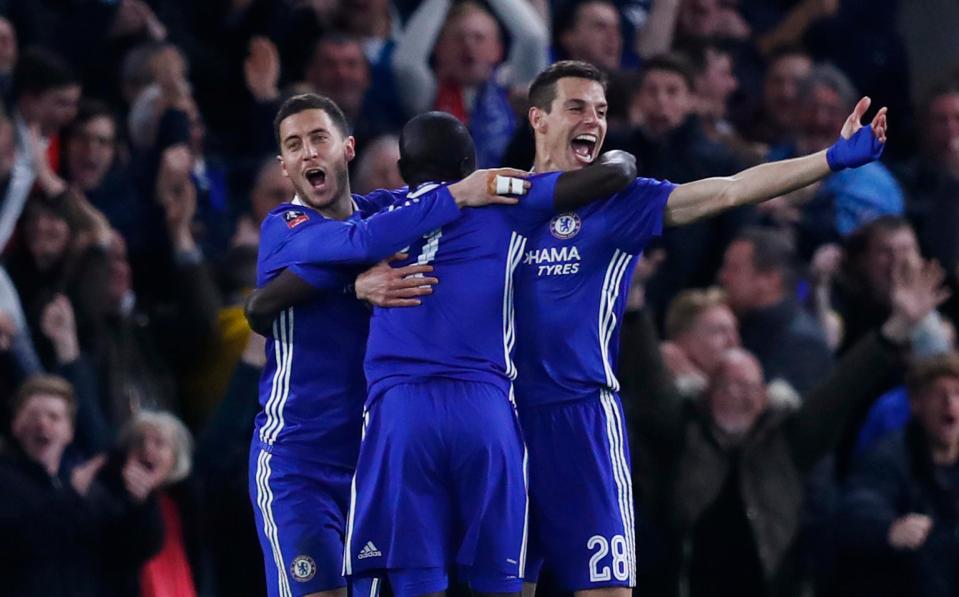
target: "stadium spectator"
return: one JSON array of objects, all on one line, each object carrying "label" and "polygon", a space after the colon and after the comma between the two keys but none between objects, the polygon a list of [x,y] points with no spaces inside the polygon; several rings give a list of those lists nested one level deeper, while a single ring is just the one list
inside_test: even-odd
[{"label": "stadium spectator", "polygon": [[354,192],[361,194],[366,194],[376,189],[393,189],[403,187],[405,184],[401,176],[398,163],[400,157],[399,142],[397,136],[387,135],[378,138],[369,144],[357,162],[353,179]]},{"label": "stadium spectator", "polygon": [[[19,117],[30,126],[36,126],[43,139],[54,146],[49,155],[56,158],[57,136],[61,129],[72,121],[75,116],[81,93],[81,84],[62,59],[52,52],[39,48],[30,48],[18,60],[14,75],[15,85],[14,93],[16,110]],[[52,164],[56,170],[56,162]]]},{"label": "stadium spectator", "polygon": [[261,160],[257,169],[249,196],[249,211],[239,216],[235,236],[232,241],[233,246],[245,245],[254,247],[258,246],[260,225],[267,214],[281,203],[290,200],[294,194],[294,189],[288,178],[283,174],[282,165],[272,156]]},{"label": "stadium spectator", "polygon": [[700,39],[717,38],[739,40],[747,38],[750,34],[750,29],[749,25],[738,11],[736,5],[718,0],[681,0],[677,23],[677,37],[681,39],[688,38]]},{"label": "stadium spectator", "polygon": [[798,588],[791,551],[799,525],[803,494],[802,475],[833,447],[852,415],[894,384],[911,331],[941,300],[942,272],[927,264],[920,273],[898,281],[894,312],[879,331],[862,340],[814,390],[806,395],[797,411],[794,392],[768,386],[757,358],[743,348],[725,351],[702,399],[692,401],[679,394],[661,357],[654,328],[649,316],[632,317],[624,329],[620,372],[625,394],[633,398],[624,402],[633,437],[645,455],[635,472],[645,493],[641,504],[671,528],[673,559],[661,572],[683,582],[692,596],[789,594]]},{"label": "stadium spectator", "polygon": [[[792,194],[789,201],[802,207],[802,220],[800,224],[800,252],[807,257],[819,245],[836,240],[871,220],[886,214],[903,214],[904,198],[900,187],[887,169],[878,161],[862,167],[835,173],[817,185],[812,185]],[[798,93],[798,116],[794,130],[794,145],[771,149],[769,159],[782,159],[825,149],[833,143],[836,128],[841,126],[848,111],[856,102],[858,95],[849,80],[841,71],[829,65],[817,65],[803,82]]]},{"label": "stadium spectator", "polygon": [[13,73],[18,57],[18,47],[16,31],[12,23],[7,19],[0,16],[0,98],[2,98],[4,104],[8,104],[11,97],[13,85]]},{"label": "stadium spectator", "polygon": [[892,300],[893,274],[896,268],[916,263],[921,259],[918,242],[912,228],[906,220],[893,216],[886,216],[877,219],[859,229],[845,241],[845,256],[841,270],[835,281],[832,297],[832,308],[839,314],[844,332],[839,351],[843,352],[887,317]]},{"label": "stadium spectator", "polygon": [[559,15],[555,31],[555,38],[563,59],[576,60],[590,63],[609,73],[615,73],[621,66],[623,47],[620,13],[615,3],[610,0],[586,0],[570,3],[563,13]]},{"label": "stadium spectator", "polygon": [[918,155],[907,163],[900,174],[900,179],[907,190],[906,213],[918,235],[924,254],[937,259],[950,272],[959,264],[959,244],[954,233],[959,223],[959,208],[956,204],[955,198],[959,192],[959,81],[947,81],[939,85],[929,93],[919,112],[920,148]]},{"label": "stadium spectator", "polygon": [[793,141],[791,136],[795,131],[795,115],[799,110],[798,92],[802,83],[812,70],[813,62],[808,53],[796,46],[787,46],[779,49],[770,56],[763,82],[761,103],[759,113],[754,115],[746,130],[747,136],[752,140],[772,145],[785,145]]},{"label": "stadium spectator", "polygon": [[[408,114],[413,115],[433,108],[451,113],[468,125],[477,147],[477,167],[497,167],[517,126],[517,120],[507,96],[511,88],[525,86],[546,65],[548,41],[547,28],[526,0],[494,0],[490,5],[508,29],[511,36],[510,53],[503,67],[497,68],[503,59],[504,43],[497,19],[480,5],[472,2],[462,2],[453,6],[450,0],[426,0],[411,17],[395,49],[393,64],[400,100]],[[435,73],[430,67],[430,54],[435,56]]]},{"label": "stadium spectator", "polygon": [[[0,546],[0,568],[3,572],[6,593],[12,596],[52,595],[116,597],[135,594],[126,592],[121,579],[135,570],[160,544],[159,516],[153,504],[137,499],[130,482],[108,487],[96,479],[106,460],[101,456],[74,466],[63,461],[64,452],[73,437],[76,403],[71,386],[63,379],[50,376],[36,376],[25,382],[16,395],[13,411],[13,436],[16,442],[0,463],[0,476],[4,489],[0,504],[0,524],[4,538]],[[155,477],[145,472],[136,481],[148,491],[155,485]]]},{"label": "stadium spectator", "polygon": [[723,263],[717,279],[727,295],[730,306],[739,318],[743,345],[759,359],[767,379],[784,379],[802,394],[813,388],[819,379],[832,368],[832,356],[824,332],[818,321],[800,306],[795,296],[797,282],[796,257],[790,243],[775,231],[764,229],[749,229],[741,232],[726,250]]},{"label": "stadium spectator", "polygon": [[665,321],[665,341],[660,345],[663,359],[673,375],[678,388],[685,393],[698,393],[704,390],[723,353],[741,345],[737,320],[728,304],[724,293],[718,288],[703,290],[687,290],[680,293],[670,304]]},{"label": "stadium spectator", "polygon": [[[641,175],[680,183],[716,176],[726,176],[743,169],[728,147],[712,141],[704,133],[701,121],[695,113],[696,98],[693,91],[693,76],[687,61],[678,55],[664,55],[651,58],[646,64],[631,99],[633,128],[623,139],[610,138],[608,145],[626,150],[635,155]],[[677,293],[686,287],[704,287],[713,282],[720,260],[720,253],[738,229],[752,217],[753,209],[731,210],[717,217],[680,227],[672,227],[665,231],[661,242],[667,253],[666,262],[657,272],[648,287],[648,301],[657,313],[661,313]]]},{"label": "stadium spectator", "polygon": [[193,439],[183,423],[172,414],[165,412],[141,411],[134,416],[120,433],[118,443],[122,464],[121,476],[133,499],[142,503],[152,498],[156,500],[162,519],[162,546],[143,566],[136,578],[130,579],[139,586],[138,595],[175,595],[179,597],[197,597],[201,584],[199,576],[202,572],[199,538],[200,522],[197,518],[197,501],[187,480],[192,470]]},{"label": "stadium spectator", "polygon": [[916,363],[907,380],[912,419],[905,430],[885,440],[857,464],[846,488],[838,531],[849,559],[844,569],[845,582],[840,589],[849,596],[868,595],[877,597],[908,594],[923,597],[955,595],[959,587],[959,547],[956,540],[959,529],[959,356],[953,353]]}]

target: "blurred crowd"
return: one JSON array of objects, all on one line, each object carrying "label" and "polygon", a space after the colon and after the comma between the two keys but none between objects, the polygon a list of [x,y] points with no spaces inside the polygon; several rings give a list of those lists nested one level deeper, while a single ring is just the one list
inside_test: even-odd
[{"label": "blurred crowd", "polygon": [[277,161],[271,120],[283,99],[306,90],[326,95],[343,108],[359,151],[351,166],[353,192],[399,187],[397,132],[409,117],[432,108],[447,111],[466,123],[477,144],[479,166],[531,167],[534,139],[526,123],[526,85],[545,66],[558,59],[588,60],[610,75],[608,148],[626,149],[637,157],[640,175],[682,183],[827,148],[861,94],[889,109],[889,141],[883,161],[840,172],[795,193],[668,232],[648,249],[634,277],[620,368],[633,443],[640,595],[959,595],[959,363],[955,331],[959,256],[959,5],[945,0],[422,0],[0,0],[0,568],[4,595],[204,596],[262,594],[263,568],[247,491],[247,462],[265,345],[244,320],[241,305],[255,278],[259,223],[293,192]]}]

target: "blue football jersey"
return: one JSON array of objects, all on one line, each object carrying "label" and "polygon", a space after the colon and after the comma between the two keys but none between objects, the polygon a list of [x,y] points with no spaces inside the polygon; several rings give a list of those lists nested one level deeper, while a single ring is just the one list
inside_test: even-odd
[{"label": "blue football jersey", "polygon": [[324,292],[308,302],[283,310],[274,322],[272,337],[267,338],[267,362],[260,381],[260,412],[256,419],[255,436],[265,450],[325,464],[353,467],[357,457],[366,387],[363,364],[370,312],[366,305],[344,290],[367,265],[389,256],[428,231],[460,217],[460,211],[445,186],[409,201],[404,192],[379,191],[366,198],[353,196],[358,209],[345,221],[327,219],[309,207],[287,203],[269,213],[262,226],[258,266],[258,287],[264,285],[286,268]]},{"label": "blue football jersey", "polygon": [[[375,308],[371,321],[366,363],[369,391],[368,404],[394,385],[440,378],[492,383],[507,392],[516,372],[511,355],[516,336],[513,321],[513,273],[523,256],[528,234],[540,226],[553,215],[553,192],[559,172],[531,177],[532,189],[514,206],[495,206],[464,210],[460,218],[423,236],[408,248],[409,258],[397,266],[413,263],[431,264],[439,281],[430,295],[422,297],[422,304],[414,308]],[[412,196],[432,187],[426,186],[417,190]]]},{"label": "blue football jersey", "polygon": [[589,205],[572,212],[557,215],[533,234],[526,246],[516,276],[517,345],[515,362],[519,372],[515,385],[516,398],[519,406],[534,406],[596,396],[600,387],[618,391],[619,385],[615,375],[619,342],[619,323],[623,314],[635,264],[645,245],[662,232],[665,204],[675,184],[638,177],[628,188],[606,200]]}]

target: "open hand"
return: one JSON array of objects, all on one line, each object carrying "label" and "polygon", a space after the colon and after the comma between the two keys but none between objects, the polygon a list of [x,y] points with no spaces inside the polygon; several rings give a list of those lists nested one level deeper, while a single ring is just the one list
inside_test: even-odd
[{"label": "open hand", "polygon": [[266,102],[274,100],[279,96],[278,83],[280,76],[280,60],[279,53],[275,45],[269,38],[262,36],[256,36],[251,39],[249,46],[249,54],[244,62],[244,74],[247,87],[255,99],[260,102]]},{"label": "open hand", "polygon": [[[864,127],[861,123],[862,118],[871,105],[871,98],[865,96],[858,101],[852,112],[847,118],[842,129],[840,134],[843,139],[849,139]],[[878,111],[869,125],[872,129],[874,136],[878,139],[880,143],[885,143],[886,139],[887,117],[887,108],[883,107]]]},{"label": "open hand", "polygon": [[70,480],[71,485],[78,494],[85,497],[94,479],[106,462],[106,455],[98,455],[73,469]]},{"label": "open hand", "polygon": [[432,286],[438,283],[438,279],[434,277],[427,277],[423,275],[432,272],[432,266],[423,264],[412,264],[402,267],[394,268],[388,264],[393,261],[405,259],[407,255],[399,253],[389,259],[382,261],[357,277],[355,284],[356,297],[381,307],[408,307],[420,305],[421,301],[417,298],[432,293]]},{"label": "open hand", "polygon": [[898,519],[891,525],[888,535],[888,542],[894,549],[913,551],[919,549],[925,542],[933,526],[933,522],[930,517],[919,514],[909,514]]},{"label": "open hand", "polygon": [[863,116],[871,104],[870,98],[864,96],[856,105],[842,127],[839,140],[827,150],[826,157],[830,169],[834,171],[857,167],[878,159],[881,155],[886,141],[887,118],[885,106],[879,110],[868,127],[864,127],[861,122]]}]

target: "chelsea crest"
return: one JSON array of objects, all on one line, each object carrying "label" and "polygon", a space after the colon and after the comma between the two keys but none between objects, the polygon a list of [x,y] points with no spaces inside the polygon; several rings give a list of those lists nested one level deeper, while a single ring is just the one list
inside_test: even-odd
[{"label": "chelsea crest", "polygon": [[550,220],[549,225],[550,232],[556,239],[565,240],[574,237],[581,230],[581,220],[578,214],[571,212],[561,214],[557,215]]}]

